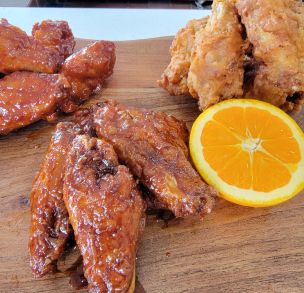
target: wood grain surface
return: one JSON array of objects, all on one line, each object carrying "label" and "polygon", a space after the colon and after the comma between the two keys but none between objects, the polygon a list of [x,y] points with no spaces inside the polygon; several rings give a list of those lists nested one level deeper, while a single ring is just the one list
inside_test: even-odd
[{"label": "wood grain surface", "polygon": [[[231,292],[284,292],[289,293],[304,292],[304,192],[291,200],[272,208],[257,209],[242,207],[219,200],[214,212],[202,221],[192,218],[171,221],[168,227],[164,229],[164,223],[154,217],[150,217],[139,249],[137,263],[137,278],[147,293],[155,293],[208,292],[212,293]],[[27,246],[29,225],[29,196],[32,181],[47,148],[54,126],[44,122],[39,122],[0,139],[0,292],[44,292],[74,292],[69,286],[69,277],[62,273],[35,280],[31,276]],[[114,74],[107,83],[101,95],[92,98],[87,104],[107,98],[116,99],[130,105],[134,105],[167,112],[187,121],[189,128],[198,113],[195,101],[188,97],[171,97],[164,91],[157,87],[156,81],[169,60],[168,50],[172,38],[162,38],[141,41],[117,42],[117,62]],[[303,111],[293,116],[303,129],[304,116]],[[90,42],[78,40],[78,48]],[[65,115],[62,120],[71,118]]]}]

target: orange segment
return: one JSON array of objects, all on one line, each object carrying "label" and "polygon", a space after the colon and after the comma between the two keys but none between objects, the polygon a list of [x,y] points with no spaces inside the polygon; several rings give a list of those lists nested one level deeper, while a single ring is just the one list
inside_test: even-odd
[{"label": "orange segment", "polygon": [[295,164],[300,161],[301,157],[300,150],[299,146],[297,142],[294,138],[277,138],[275,141],[271,140],[263,140],[261,144],[264,149],[278,159],[285,163],[290,164]]},{"label": "orange segment", "polygon": [[293,135],[291,130],[282,119],[273,115],[271,115],[269,123],[269,127],[267,127],[263,128],[263,129],[260,136],[264,139],[274,139],[292,137]]},{"label": "orange segment", "polygon": [[[215,170],[219,170],[223,168],[224,166],[228,161],[233,159],[240,151],[239,147],[238,147],[234,145],[230,146],[231,145],[223,145],[221,146],[208,146],[204,148],[203,153],[204,151],[204,156],[206,160]],[[219,153],[223,154],[220,156],[216,155]]]},{"label": "orange segment", "polygon": [[298,193],[304,186],[304,136],[302,131],[293,119],[281,110],[269,104],[259,101],[242,99],[232,100],[219,103],[209,108],[199,116],[193,125],[190,137],[190,150],[193,161],[199,172],[207,182],[217,188],[223,197],[233,202],[249,206],[268,206],[284,201]]},{"label": "orange segment", "polygon": [[252,137],[260,137],[261,133],[263,129],[268,127],[268,125],[270,118],[269,114],[270,113],[265,110],[257,109],[253,107],[248,107],[244,109],[245,113],[245,124],[247,129]]},{"label": "orange segment", "polygon": [[291,175],[286,167],[278,161],[263,153],[259,151],[253,152],[252,168],[254,176],[253,177],[253,184],[252,188],[257,191],[265,192],[269,192],[273,190],[281,187],[287,184],[291,180]]},{"label": "orange segment", "polygon": [[204,145],[207,146],[232,145],[237,144],[241,142],[238,138],[225,127],[222,125],[213,121],[209,121],[206,125],[203,132],[201,136],[201,140]]},{"label": "orange segment", "polygon": [[223,168],[219,170],[218,174],[222,179],[223,180],[229,184],[240,188],[247,189],[251,188],[252,184],[252,177],[250,157],[249,153],[241,150],[233,159],[228,161],[227,164],[225,164]]},{"label": "orange segment", "polygon": [[245,136],[246,134],[246,128],[244,128],[245,122],[245,112],[243,108],[241,107],[230,107],[232,108],[222,110],[218,113],[217,114],[216,112],[212,119],[220,123],[226,127],[233,132],[239,135],[240,136]]}]

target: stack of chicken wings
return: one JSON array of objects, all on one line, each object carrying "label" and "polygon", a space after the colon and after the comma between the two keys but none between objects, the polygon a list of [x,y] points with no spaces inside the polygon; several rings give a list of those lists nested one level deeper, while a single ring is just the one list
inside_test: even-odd
[{"label": "stack of chicken wings", "polygon": [[[34,180],[31,195],[31,224],[29,246],[31,269],[36,278],[57,270],[57,262],[66,250],[71,238],[75,238],[83,260],[83,273],[91,292],[131,292],[134,288],[136,251],[139,238],[145,226],[145,212],[147,204],[142,196],[138,180],[142,180],[152,191],[155,187],[155,201],[160,200],[165,208],[169,208],[179,216],[191,214],[201,215],[211,210],[215,192],[202,181],[189,162],[185,139],[184,125],[169,116],[161,115],[157,128],[171,128],[176,131],[175,136],[181,140],[172,144],[172,151],[181,157],[180,162],[186,167],[186,173],[182,176],[165,164],[161,176],[144,175],[137,172],[141,168],[151,168],[148,151],[144,147],[146,136],[139,136],[141,155],[146,157],[146,161],[139,161],[136,152],[123,156],[116,149],[117,145],[102,132],[105,117],[102,112],[107,106],[112,114],[122,113],[124,117],[117,116],[117,131],[123,126],[118,123],[132,123],[127,119],[129,111],[136,111],[141,127],[154,125],[154,113],[148,122],[139,110],[128,109],[111,103],[76,112],[75,121],[58,123],[39,172]],[[115,44],[108,41],[98,41],[73,54],[75,40],[66,21],[44,21],[33,26],[32,37],[2,18],[0,25],[0,71],[2,75],[0,81],[0,136],[41,119],[55,121],[59,112],[68,113],[73,112],[93,94],[100,90],[105,80],[112,74],[115,61]],[[157,134],[156,129],[149,131],[151,147],[150,151],[163,147],[165,139]],[[197,192],[189,194],[185,201],[180,197],[190,190],[186,182],[182,182],[183,176],[187,175],[193,176],[188,179],[198,183]],[[133,129],[124,128],[125,132],[117,135],[124,141],[126,136],[132,136]],[[114,123],[105,128],[106,133],[112,134],[116,123],[113,119],[108,121]],[[169,153],[163,157],[156,151],[155,158],[174,161]],[[136,145],[137,141],[129,140],[129,145]],[[127,150],[129,146],[122,143],[121,147]],[[134,170],[128,163],[133,162]]]},{"label": "stack of chicken wings", "polygon": [[162,76],[159,85],[165,89],[172,95],[190,95],[198,100],[199,108],[203,110],[219,101],[232,98],[248,98],[257,99],[268,102],[287,111],[300,110],[304,100],[304,54],[303,45],[304,23],[304,6],[302,1],[296,0],[214,0],[212,8],[212,15],[207,19],[198,20],[189,22],[186,27],[178,32],[171,46],[171,61]]},{"label": "stack of chicken wings", "polygon": [[3,76],[0,80],[0,135],[4,135],[14,130],[42,119],[50,121],[56,120],[57,114],[61,112],[67,113],[75,111],[78,106],[91,95],[100,89],[105,79],[112,74],[115,61],[115,47],[113,43],[108,41],[99,41],[80,51],[73,54],[75,43],[74,36],[66,21],[43,21],[34,25],[32,31],[32,36],[28,36],[24,31],[10,24],[4,19],[0,19],[0,72]]},{"label": "stack of chicken wings", "polygon": [[67,249],[69,240],[74,237],[81,253],[83,264],[83,274],[88,284],[90,292],[133,292],[134,286],[136,253],[139,240],[145,226],[145,213],[147,209],[163,209],[171,211],[177,218],[195,215],[202,217],[211,211],[218,193],[203,181],[191,164],[187,145],[188,133],[185,123],[167,114],[123,105],[114,101],[106,101],[77,111],[72,122],[61,122],[57,125],[41,167],[34,180],[30,197],[31,205],[31,224],[29,244],[30,263],[34,277],[41,277],[48,273],[57,271],[57,262]]},{"label": "stack of chicken wings", "polygon": [[[48,273],[58,271],[57,262],[67,249],[70,239],[74,238],[82,256],[83,277],[87,282],[90,292],[133,292],[135,276],[135,264],[137,245],[145,225],[145,209],[167,209],[177,217],[196,215],[201,217],[212,210],[217,193],[202,180],[191,164],[187,145],[188,133],[185,123],[163,113],[128,107],[113,101],[109,101],[76,111],[73,122],[58,122],[39,172],[34,180],[30,197],[31,205],[31,224],[29,244],[31,270],[35,277],[42,277]],[[55,121],[59,112],[68,113],[73,112],[93,94],[100,90],[105,80],[112,74],[115,61],[115,47],[112,42],[98,41],[73,54],[75,43],[73,35],[67,23],[63,21],[44,21],[34,25],[31,36],[2,19],[0,23],[0,71],[3,75],[0,81],[0,136],[41,119]],[[194,33],[204,25],[203,21],[194,22],[186,33],[193,40]],[[185,51],[190,52],[186,44]]]},{"label": "stack of chicken wings", "polygon": [[35,178],[31,194],[31,227],[29,244],[31,265],[34,276],[40,277],[51,271],[56,271],[56,263],[65,250],[69,238],[74,235],[82,256],[84,274],[91,292],[132,292],[135,270],[135,262],[137,246],[145,225],[145,212],[147,208],[169,210],[177,217],[185,217],[191,215],[197,215],[201,217],[212,210],[217,193],[202,180],[191,164],[187,146],[188,132],[184,122],[164,113],[131,107],[112,101],[106,101],[93,106],[79,110],[75,113],[73,122],[64,122],[58,123],[40,170]]}]

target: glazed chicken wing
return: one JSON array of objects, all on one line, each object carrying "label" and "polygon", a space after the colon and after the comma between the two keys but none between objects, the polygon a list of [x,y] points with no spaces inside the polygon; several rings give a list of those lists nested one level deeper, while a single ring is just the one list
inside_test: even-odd
[{"label": "glazed chicken wing", "polygon": [[33,38],[28,36],[24,31],[10,24],[4,19],[0,19],[0,72],[5,74],[22,70],[49,73],[57,72],[62,61],[62,59],[56,50],[44,46]]},{"label": "glazed chicken wing", "polygon": [[35,40],[39,42],[46,47],[55,49],[59,53],[62,62],[69,56],[73,53],[74,45],[75,47],[75,42],[73,34],[67,22],[65,21],[59,21],[45,20],[40,23],[36,23],[33,27],[32,34]]},{"label": "glazed chicken wing", "polygon": [[113,146],[120,160],[128,166],[134,175],[138,177],[145,186],[151,191],[158,201],[162,203],[164,207],[172,211],[177,217],[181,217],[193,214],[203,214],[211,211],[216,193],[213,188],[204,183],[194,169],[189,161],[189,157],[187,145],[188,133],[185,124],[171,116],[161,112],[155,112],[125,106],[112,101],[97,105],[92,111],[94,118],[93,124],[96,129],[97,136],[110,142]]},{"label": "glazed chicken wing", "polygon": [[252,55],[254,62],[258,64],[253,82],[245,96],[249,98],[253,98],[265,101],[281,107],[286,110],[300,109],[304,101],[304,28],[304,6],[302,1],[294,0],[237,0],[236,5],[238,12],[245,27],[248,39],[253,46]]},{"label": "glazed chicken wing", "polygon": [[106,78],[108,78],[113,72],[113,68],[116,60],[114,43],[107,41],[98,41],[70,56],[64,63],[61,71],[71,84],[72,90],[72,97],[73,101],[65,107],[67,108],[75,108],[75,105],[79,105],[83,101],[87,99],[93,93],[99,90]]},{"label": "glazed chicken wing", "polygon": [[84,273],[89,285],[90,292],[127,292],[132,282],[135,262],[137,242],[144,225],[144,205],[132,175],[126,167],[119,165],[117,157],[111,145],[104,141],[79,134],[74,140],[67,159],[66,175],[64,181],[64,200],[68,209],[71,223],[74,230],[76,241],[83,257]]},{"label": "glazed chicken wing", "polygon": [[217,0],[213,2],[212,10],[212,14],[207,23],[206,27],[197,32],[191,57],[191,63],[188,76],[188,85],[191,96],[199,99],[199,108],[203,110],[211,105],[223,100],[231,98],[237,98],[242,96],[243,92],[242,88],[244,71],[243,67],[244,57],[244,42],[241,35],[242,29],[239,23],[238,18],[231,0]]},{"label": "glazed chicken wing", "polygon": [[6,134],[14,130],[32,123],[41,119],[52,120],[57,109],[63,101],[69,98],[70,94],[70,86],[66,79],[62,75],[56,74],[50,74],[26,72],[15,72],[0,79],[0,135]]},{"label": "glazed chicken wing", "polygon": [[196,32],[204,28],[206,25],[208,18],[201,18],[203,19],[191,20],[187,23],[186,27],[181,29],[177,34],[174,39],[170,48],[171,58],[170,63],[162,75],[161,80],[158,81],[158,84],[165,89],[172,95],[189,95],[189,90],[187,84],[188,70],[189,72],[191,53],[195,38]]},{"label": "glazed chicken wing", "polygon": [[63,251],[68,237],[71,232],[71,229],[69,224],[68,213],[65,207],[63,199],[63,179],[67,154],[73,139],[76,135],[77,131],[74,124],[66,122],[67,123],[58,123],[56,130],[51,140],[47,153],[43,162],[41,168],[34,181],[30,198],[31,202],[31,225],[29,245],[30,257],[30,262],[33,273],[35,277],[40,277],[56,268],[56,261]]},{"label": "glazed chicken wing", "polygon": [[7,76],[0,80],[0,135],[6,134],[11,131],[30,124],[41,119],[46,119],[50,121],[55,120],[58,110],[67,113],[75,111],[79,104],[86,100],[92,93],[99,89],[106,78],[112,74],[113,68],[115,61],[115,48],[113,43],[104,41],[100,41],[76,53],[66,60],[62,70],[62,74],[49,74],[25,72],[15,72]]}]

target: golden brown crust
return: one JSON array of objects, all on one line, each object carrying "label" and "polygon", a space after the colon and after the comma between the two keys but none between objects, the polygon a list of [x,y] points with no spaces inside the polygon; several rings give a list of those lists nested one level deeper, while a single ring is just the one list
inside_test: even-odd
[{"label": "golden brown crust", "polygon": [[132,282],[138,238],[144,225],[144,205],[132,175],[126,167],[119,165],[117,157],[111,145],[101,140],[83,135],[75,137],[69,154],[64,182],[64,198],[69,214],[71,223],[73,227],[77,243],[83,257],[84,273],[89,285],[90,292],[127,292]]},{"label": "golden brown crust", "polygon": [[32,123],[41,119],[51,119],[53,114],[55,113],[60,104],[69,98],[70,86],[66,79],[62,75],[56,74],[50,74],[26,72],[15,72],[0,79],[0,135],[6,134],[14,130]]},{"label": "golden brown crust", "polygon": [[28,36],[24,31],[8,23],[6,19],[0,19],[0,72],[7,74],[16,71],[22,70],[47,73],[53,73],[57,72],[60,66],[62,59],[56,50],[47,47],[38,42],[33,38]]},{"label": "golden brown crust", "polygon": [[69,56],[73,53],[73,50],[75,46],[75,42],[73,34],[67,22],[65,21],[59,21],[45,20],[40,23],[36,23],[33,27],[32,32],[33,38],[44,46],[46,47],[55,49],[59,54],[62,59],[62,62]]},{"label": "golden brown crust", "polygon": [[66,59],[62,67],[61,71],[71,84],[72,90],[72,100],[68,104],[63,106],[65,112],[70,112],[75,110],[75,106],[88,99],[90,95],[100,89],[106,79],[112,74],[116,58],[115,53],[115,46],[113,42],[107,41],[98,41],[90,45],[75,53]]},{"label": "golden brown crust", "polygon": [[191,63],[187,81],[190,94],[194,97],[199,99],[199,108],[202,110],[222,100],[241,97],[243,93],[242,87],[244,71],[243,67],[244,57],[244,42],[241,35],[242,29],[235,11],[234,7],[229,0],[218,0],[213,2],[212,11],[212,15],[209,19],[205,28],[197,32],[191,57]]},{"label": "golden brown crust", "polygon": [[56,270],[56,261],[63,251],[69,234],[72,232],[69,223],[68,214],[63,199],[63,181],[66,158],[67,154],[73,139],[77,133],[74,123],[65,123],[58,123],[56,130],[52,138],[46,155],[40,169],[35,178],[30,196],[31,204],[31,224],[29,244],[30,260],[31,269],[35,277],[40,277],[51,271]]},{"label": "golden brown crust", "polygon": [[[199,99],[199,106],[202,110],[222,100],[232,98],[251,98],[266,101],[287,111],[299,111],[304,103],[304,48],[303,44],[304,34],[304,3],[299,0],[272,0],[268,1],[258,0],[214,0],[212,8],[212,15],[205,26],[200,28],[194,35],[195,28],[190,24],[185,28],[179,31],[171,47],[171,61],[158,83],[172,95],[183,94],[188,94],[195,98]],[[191,47],[191,58],[188,58],[189,48]],[[187,83],[185,78],[188,74]]]},{"label": "golden brown crust", "polygon": [[187,78],[190,65],[190,60],[192,48],[194,43],[195,37],[196,32],[204,28],[207,22],[208,18],[207,16],[206,18],[190,20],[187,24],[186,27],[179,30],[174,39],[170,48],[171,58],[170,64],[168,66],[165,70],[161,77],[161,80],[158,81],[159,86],[163,87],[165,89],[172,95],[188,95],[189,93],[187,82]]},{"label": "golden brown crust", "polygon": [[302,1],[294,0],[271,0],[267,1],[259,0],[237,0],[236,3],[237,10],[246,29],[248,39],[253,46],[252,54],[254,59],[259,65],[256,71],[254,80],[252,86],[245,95],[248,98],[253,98],[265,101],[281,107],[286,110],[300,109],[303,103],[304,79],[304,48],[303,44],[304,30],[304,7]]},{"label": "golden brown crust", "polygon": [[189,161],[188,149],[186,143],[188,139],[188,133],[185,124],[171,116],[161,112],[156,112],[125,106],[112,101],[108,101],[94,108],[94,122],[97,135],[102,138],[110,142],[113,146],[120,160],[126,164],[130,169],[166,208],[174,212],[177,217],[181,217],[193,214],[203,214],[211,211],[216,193],[213,188],[204,183],[194,169]]}]

